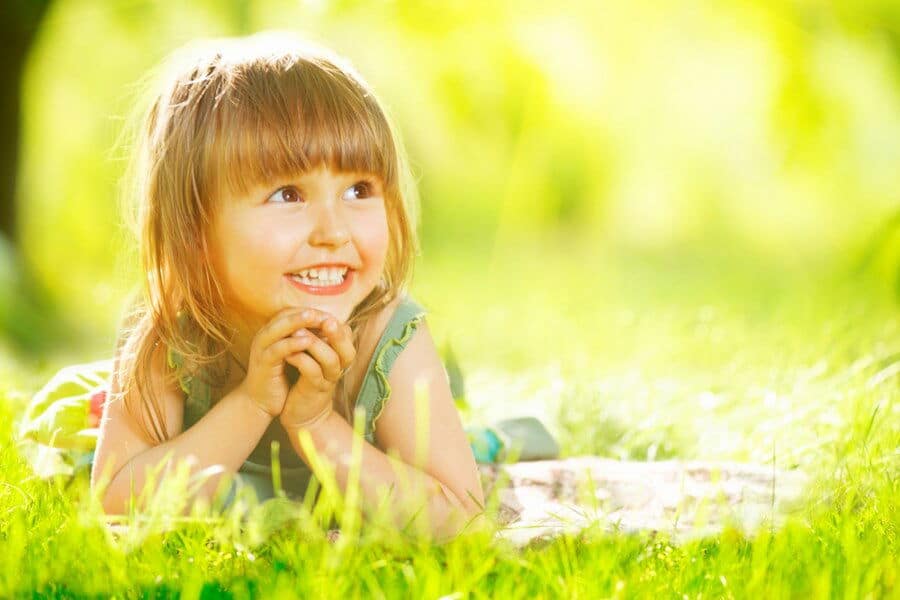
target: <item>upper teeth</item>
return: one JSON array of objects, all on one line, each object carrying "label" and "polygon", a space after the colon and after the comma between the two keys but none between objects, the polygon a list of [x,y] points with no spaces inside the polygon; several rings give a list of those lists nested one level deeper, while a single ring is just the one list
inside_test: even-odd
[{"label": "upper teeth", "polygon": [[341,282],[349,269],[346,267],[330,267],[328,268],[317,268],[300,271],[297,275],[303,278],[324,280]]}]

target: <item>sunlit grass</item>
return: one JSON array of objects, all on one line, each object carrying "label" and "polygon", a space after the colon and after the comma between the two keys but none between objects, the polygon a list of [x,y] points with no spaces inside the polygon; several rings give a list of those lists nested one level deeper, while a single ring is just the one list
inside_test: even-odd
[{"label": "sunlit grass", "polygon": [[[762,3],[572,2],[562,10],[555,4],[262,2],[195,5],[86,1],[54,4],[32,49],[23,86],[23,150],[18,193],[23,252],[84,340],[35,359],[19,357],[6,347],[6,335],[41,336],[22,313],[0,339],[0,595],[198,596],[531,597],[897,597],[900,317],[891,284],[900,250],[879,253],[877,278],[852,277],[855,243],[897,210],[899,126],[895,3],[885,0],[850,3]],[[183,478],[170,477],[148,513],[118,534],[106,528],[84,480],[35,480],[11,439],[29,397],[61,367],[110,357],[125,284],[143,276],[117,225],[116,185],[127,149],[116,145],[136,81],[155,61],[190,37],[293,26],[346,54],[372,83],[400,126],[421,189],[423,254],[413,290],[439,343],[450,342],[465,375],[468,423],[488,423],[499,417],[538,414],[558,438],[564,454],[650,460],[673,458],[746,461],[806,472],[813,478],[803,509],[775,530],[765,527],[748,537],[731,529],[709,539],[674,544],[663,535],[613,536],[603,526],[519,552],[476,535],[439,548],[349,520],[338,543],[327,535],[331,519],[342,519],[347,505],[333,496],[315,507],[243,501],[228,515],[174,518]],[[14,281],[0,271],[0,307],[19,305]],[[616,245],[658,249],[629,253]]]},{"label": "sunlit grass", "polygon": [[892,301],[865,282],[826,272],[808,274],[698,254],[613,259],[588,250],[556,256],[509,248],[489,272],[480,257],[431,258],[423,264],[413,294],[428,308],[437,340],[450,340],[466,375],[470,423],[519,414],[540,414],[559,438],[565,454],[645,459],[681,458],[742,460],[802,469],[815,478],[801,509],[776,529],[766,525],[748,535],[729,528],[714,537],[676,543],[665,534],[624,535],[600,526],[517,550],[480,531],[441,546],[376,525],[351,526],[335,540],[328,527],[350,515],[338,497],[315,505],[243,502],[224,515],[196,512],[192,518],[173,519],[179,479],[173,476],[153,509],[116,535],[105,527],[84,480],[48,482],[34,479],[10,439],[24,401],[56,365],[34,366],[8,356],[0,369],[8,376],[0,409],[0,597],[33,590],[52,595],[231,594],[235,596],[394,597],[540,596],[627,597],[650,595],[702,597],[824,597],[896,596],[900,426],[898,416],[898,315]]}]

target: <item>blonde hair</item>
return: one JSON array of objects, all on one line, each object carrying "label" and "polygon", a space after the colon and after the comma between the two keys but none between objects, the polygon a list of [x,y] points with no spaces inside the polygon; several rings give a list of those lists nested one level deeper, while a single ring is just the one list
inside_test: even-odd
[{"label": "blonde hair", "polygon": [[[185,376],[199,377],[215,389],[224,384],[223,367],[234,331],[223,314],[224,298],[207,256],[208,232],[222,193],[244,193],[259,183],[326,165],[335,170],[369,172],[382,178],[390,241],[381,284],[354,308],[348,320],[357,347],[361,331],[382,307],[407,290],[418,249],[415,233],[417,197],[403,149],[388,116],[368,85],[344,59],[291,34],[272,32],[242,37],[198,41],[175,52],[163,66],[162,78],[148,108],[140,113],[132,159],[125,181],[131,186],[124,197],[146,278],[125,318],[117,347],[119,361],[113,377],[125,405],[149,440],[160,443],[169,438],[163,406],[150,384],[150,365],[158,346],[178,353],[184,361],[166,372],[168,386]],[[342,378],[337,387],[340,412],[350,420],[353,409]]]}]

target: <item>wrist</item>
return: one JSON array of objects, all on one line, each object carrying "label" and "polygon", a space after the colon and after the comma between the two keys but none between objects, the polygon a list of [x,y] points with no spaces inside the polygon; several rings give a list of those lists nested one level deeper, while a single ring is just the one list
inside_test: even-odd
[{"label": "wrist", "polygon": [[279,420],[286,431],[293,433],[303,430],[311,432],[318,429],[331,419],[336,414],[330,405],[321,412],[313,417],[300,420],[293,418],[285,413],[279,414]]},{"label": "wrist", "polygon": [[276,415],[273,415],[267,411],[258,403],[254,401],[251,395],[246,392],[243,388],[239,387],[235,390],[236,399],[247,411],[252,414],[254,418],[258,416],[260,419],[265,420],[267,424],[273,420]]}]

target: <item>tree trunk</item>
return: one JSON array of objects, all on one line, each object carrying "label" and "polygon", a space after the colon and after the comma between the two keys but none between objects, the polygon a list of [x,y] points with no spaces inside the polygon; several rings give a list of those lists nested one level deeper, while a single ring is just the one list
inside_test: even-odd
[{"label": "tree trunk", "polygon": [[0,80],[5,83],[0,89],[0,235],[5,236],[15,249],[19,250],[19,238],[16,194],[20,144],[22,96],[22,78],[27,57],[42,18],[49,4],[49,0],[6,0],[0,22],[0,35],[4,48],[0,55]]}]

